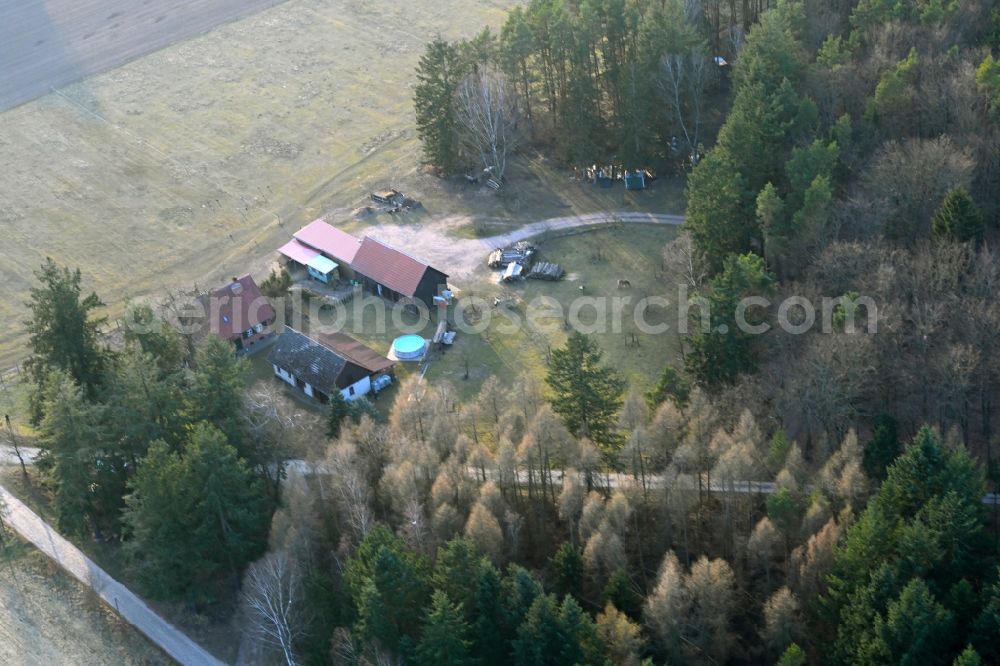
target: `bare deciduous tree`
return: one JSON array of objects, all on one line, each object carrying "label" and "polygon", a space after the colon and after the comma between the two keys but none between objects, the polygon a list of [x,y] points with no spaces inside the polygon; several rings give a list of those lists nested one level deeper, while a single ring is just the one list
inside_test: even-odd
[{"label": "bare deciduous tree", "polygon": [[331,484],[343,516],[350,527],[357,542],[361,541],[374,526],[374,517],[371,506],[371,489],[363,475],[358,470],[357,452],[351,443],[341,443],[331,447],[327,455],[326,464],[331,473],[333,483]]},{"label": "bare deciduous tree", "polygon": [[300,576],[291,560],[284,551],[275,551],[249,566],[246,574],[243,593],[244,610],[251,632],[260,641],[279,650],[287,666],[294,666],[298,663],[294,651],[295,642],[302,636],[302,628],[305,624],[301,616],[302,593]]},{"label": "bare deciduous tree", "polygon": [[302,430],[301,419],[309,418],[302,414],[296,414],[274,385],[266,384],[246,393],[241,418],[246,427],[248,438],[247,442],[257,454],[257,459],[265,462],[263,472],[277,493],[279,481],[284,477],[284,461],[290,457],[288,445],[295,430]]},{"label": "bare deciduous tree", "polygon": [[701,121],[701,108],[705,89],[710,73],[708,65],[709,57],[697,47],[685,53],[664,54],[661,59],[662,76],[659,82],[660,88],[670,107],[672,113],[684,136],[692,163],[697,163]]},{"label": "bare deciduous tree", "polygon": [[480,67],[465,79],[459,87],[456,99],[457,118],[464,131],[464,141],[474,153],[478,154],[483,165],[497,181],[502,181],[506,170],[508,158],[516,149],[520,140],[519,125],[519,112],[515,90],[504,73],[494,67]]}]

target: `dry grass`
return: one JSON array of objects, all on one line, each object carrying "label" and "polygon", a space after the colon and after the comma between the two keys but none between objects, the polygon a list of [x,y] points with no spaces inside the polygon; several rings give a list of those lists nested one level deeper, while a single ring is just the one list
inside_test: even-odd
[{"label": "dry grass", "polygon": [[4,231],[0,257],[0,368],[12,364],[23,352],[23,306],[34,271],[46,256],[84,270],[88,285],[103,295],[113,316],[128,299],[190,285],[217,283],[234,273],[261,268],[294,228],[330,210],[349,211],[375,186],[432,178],[418,174],[419,148],[412,128],[411,87],[416,63],[426,41],[439,32],[451,38],[472,34],[487,23],[497,27],[516,0],[437,0],[433,2],[373,3],[357,0],[293,0],[157,52],[14,109],[0,115],[0,226]]},{"label": "dry grass", "polygon": [[0,576],[3,580],[0,590],[0,662],[12,666],[46,664],[54,666],[76,664],[100,665],[139,664],[170,664],[170,660],[133,628],[119,619],[111,609],[101,603],[91,592],[61,571],[43,555],[23,542],[12,538],[0,559]]},{"label": "dry grass", "polygon": [[[542,259],[559,263],[568,271],[570,278],[559,282],[527,281],[507,287],[485,282],[478,293],[488,296],[503,290],[513,293],[525,304],[544,296],[555,299],[566,313],[579,297],[604,299],[608,304],[608,322],[612,320],[612,298],[630,299],[621,308],[623,324],[619,332],[609,326],[593,335],[604,352],[606,363],[620,372],[632,387],[647,388],[667,363],[673,361],[677,351],[677,340],[672,332],[656,335],[639,333],[633,323],[634,305],[645,296],[667,296],[672,302],[677,299],[660,275],[662,247],[676,236],[676,228],[625,225],[619,229],[604,229],[539,241]],[[498,322],[479,340],[474,335],[459,336],[470,348],[470,355],[481,376],[493,374],[507,380],[524,371],[540,379],[544,376],[548,351],[563,345],[568,332],[557,318],[540,319],[534,329],[524,325],[514,333],[505,335]],[[428,379],[448,378],[458,384],[465,370],[459,359],[463,348],[456,343],[456,350],[443,362],[428,371]],[[647,319],[650,323],[673,322],[666,312],[651,307]],[[584,324],[597,320],[593,310],[583,307],[579,320]],[[617,280],[627,278],[633,286],[628,290],[618,290]],[[639,346],[625,344],[628,333],[636,333]],[[461,393],[477,390],[477,381]],[[517,313],[524,317],[523,307]]]},{"label": "dry grass", "polygon": [[[460,303],[473,297],[492,303],[493,296],[506,292],[515,295],[519,303],[514,313],[526,323],[526,305],[543,296],[554,298],[566,313],[579,296],[607,298],[609,322],[613,298],[630,299],[622,305],[622,329],[593,333],[605,354],[606,362],[620,371],[632,387],[647,388],[667,363],[676,361],[677,341],[673,330],[659,335],[639,333],[633,322],[634,305],[646,296],[666,296],[675,305],[676,295],[662,278],[661,248],[675,237],[676,229],[668,226],[625,225],[548,239],[537,239],[544,259],[560,263],[571,275],[561,282],[528,281],[502,286],[496,283],[499,273],[479,271],[463,285]],[[433,353],[425,376],[430,383],[448,381],[454,384],[460,397],[473,396],[487,377],[495,376],[508,385],[522,373],[540,379],[545,375],[548,351],[564,344],[567,334],[562,318],[537,318],[535,326],[523,325],[514,328],[489,307],[490,324],[481,334],[459,332],[455,345],[443,353]],[[401,330],[386,316],[386,326],[379,332],[374,309],[366,308],[360,321],[349,305],[340,319],[320,319],[323,326],[336,322],[344,331],[383,353],[387,352],[394,338],[403,333],[417,332],[430,339],[437,325],[431,321],[421,331]],[[674,322],[674,308],[649,308],[648,323]],[[404,377],[421,369],[415,364],[399,364],[397,373]],[[593,310],[584,309],[579,318],[584,325],[594,320]],[[632,289],[619,290],[616,283],[623,277],[632,283]],[[638,347],[625,342],[628,333],[637,333]],[[390,407],[390,401],[380,399],[380,406]],[[464,378],[468,360],[469,378]]]}]

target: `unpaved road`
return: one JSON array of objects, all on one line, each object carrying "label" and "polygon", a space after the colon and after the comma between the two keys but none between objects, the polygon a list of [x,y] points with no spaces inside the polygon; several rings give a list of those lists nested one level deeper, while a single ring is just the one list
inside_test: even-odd
[{"label": "unpaved road", "polygon": [[2,444],[0,447],[0,465],[20,465],[21,458],[26,465],[33,465],[41,450],[35,447],[19,447],[20,459],[12,446]]},{"label": "unpaved road", "polygon": [[472,221],[465,217],[450,217],[406,225],[379,225],[366,230],[365,234],[394,246],[446,272],[453,278],[467,277],[486,264],[487,255],[492,250],[519,241],[550,233],[556,234],[581,228],[606,226],[619,222],[631,224],[681,225],[684,221],[683,215],[631,212],[604,212],[590,214],[552,218],[524,225],[506,233],[475,239],[461,238],[454,235],[456,228],[470,225]]},{"label": "unpaved road", "polygon": [[285,0],[63,0],[4,0],[0,5],[0,111],[16,106],[83,78],[112,69],[140,56],[207,31],[214,27],[280,3]]},{"label": "unpaved road", "polygon": [[5,524],[31,543],[71,575],[93,590],[124,619],[139,630],[180,664],[195,666],[221,666],[222,663],[149,608],[144,601],[110,576],[73,545],[61,536],[35,513],[0,485],[0,501],[4,505],[3,514]]},{"label": "unpaved road", "polygon": [[[740,480],[727,481],[709,480],[707,474],[701,490],[714,493],[730,493],[764,495],[775,493],[779,487],[772,481]],[[300,459],[292,459],[285,462],[285,470],[289,479],[318,474],[326,475],[332,473],[325,462],[316,463]],[[625,472],[594,472],[594,484],[610,488],[634,488],[640,486],[641,480]],[[663,490],[668,488],[668,478],[660,474],[648,474],[645,478],[645,488],[652,490]],[[685,475],[673,480],[675,490],[698,491],[697,477]],[[983,496],[982,503],[988,506],[1000,506],[1000,493],[988,492]],[[551,481],[555,487],[561,487],[563,480],[563,470],[554,468],[551,472]],[[466,468],[467,475],[478,480],[484,478],[481,468],[471,466]],[[529,483],[529,473],[525,470],[517,470],[517,483],[526,487]],[[486,469],[485,474],[487,480],[500,481],[500,476],[495,469]],[[534,483],[539,483],[536,475]]]}]

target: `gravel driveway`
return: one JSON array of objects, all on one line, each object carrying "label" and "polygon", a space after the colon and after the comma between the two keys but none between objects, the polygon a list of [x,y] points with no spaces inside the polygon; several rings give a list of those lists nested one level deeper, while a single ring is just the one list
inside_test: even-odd
[{"label": "gravel driveway", "polygon": [[485,265],[487,254],[493,249],[549,232],[569,230],[583,227],[608,225],[613,223],[679,225],[685,221],[682,215],[628,212],[605,212],[600,213],[552,218],[522,226],[508,233],[475,239],[461,238],[454,235],[457,228],[472,224],[469,218],[458,216],[435,220],[429,225],[419,224],[402,225],[388,224],[378,225],[367,230],[366,235],[385,242],[435,266],[446,267],[451,278],[468,277]]}]

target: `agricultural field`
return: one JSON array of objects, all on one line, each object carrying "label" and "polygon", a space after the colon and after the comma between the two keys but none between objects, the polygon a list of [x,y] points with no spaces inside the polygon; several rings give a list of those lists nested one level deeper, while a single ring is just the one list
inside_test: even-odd
[{"label": "agricultural field", "polygon": [[[453,200],[454,210],[435,204],[436,179],[421,174],[410,99],[415,66],[426,42],[439,32],[450,39],[472,34],[487,24],[497,27],[516,0],[443,0],[400,3],[371,3],[358,0],[290,0],[6,111],[0,117],[0,224],[4,239],[0,259],[0,368],[11,365],[24,354],[23,307],[35,270],[47,256],[82,270],[89,286],[102,294],[113,317],[129,298],[157,295],[194,284],[209,285],[262,265],[293,229],[325,213],[352,210],[371,189],[391,184],[425,199],[432,214],[470,213],[478,198]],[[420,192],[419,183],[426,180],[434,191]]]},{"label": "agricultural field", "polygon": [[139,56],[203,32],[219,24],[233,20],[279,3],[283,0],[199,0],[195,3],[179,3],[174,0],[143,0],[141,4],[122,0],[48,0],[44,3],[33,0],[7,0],[4,4],[4,20],[0,25],[0,110],[5,110],[70,83],[117,66]]},{"label": "agricultural field", "polygon": [[60,570],[43,555],[22,541],[10,538],[6,548],[0,555],[0,567],[4,583],[0,587],[0,663],[16,666],[35,664],[71,664],[108,665],[141,664],[149,666],[172,663],[169,659],[139,633],[122,621],[85,588]]}]

